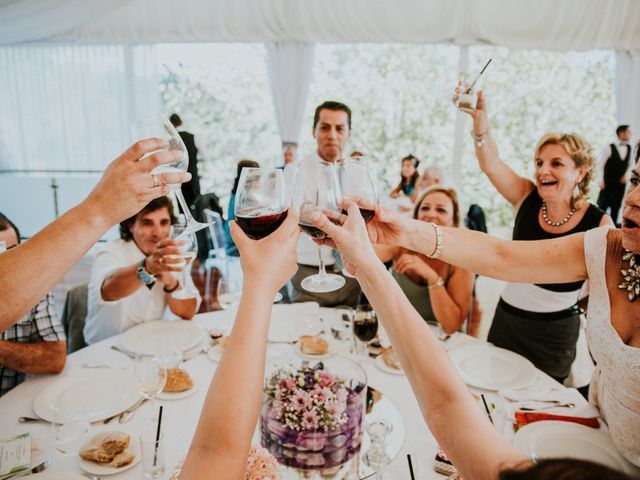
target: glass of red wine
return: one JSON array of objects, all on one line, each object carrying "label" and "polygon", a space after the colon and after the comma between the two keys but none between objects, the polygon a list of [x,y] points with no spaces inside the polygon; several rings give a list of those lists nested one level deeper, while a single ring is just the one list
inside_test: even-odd
[{"label": "glass of red wine", "polygon": [[[286,190],[282,169],[272,168],[260,168],[244,167],[241,172],[236,195],[234,212],[236,221],[248,237],[255,240],[263,238],[271,234],[283,223],[287,216],[288,202],[286,198]],[[279,302],[282,298],[282,294],[278,292],[273,302]]]},{"label": "glass of red wine", "polygon": [[[292,200],[292,205],[298,215],[301,230],[315,240],[322,240],[326,238],[326,233],[314,226],[311,217],[315,211],[323,213],[334,223],[339,223],[342,199],[339,183],[334,163],[315,160],[306,160],[299,166],[294,182]],[[319,259],[319,273],[305,278],[301,283],[302,288],[308,291],[316,293],[325,293],[340,289],[345,283],[344,277],[333,274],[326,274],[322,252],[322,243],[317,243]]]},{"label": "glass of red wine", "polygon": [[357,344],[356,353],[360,355],[366,355],[365,346],[376,336],[378,329],[378,321],[376,313],[369,303],[357,306],[353,316],[353,329],[355,337],[360,341]]},{"label": "glass of red wine", "polygon": [[[350,157],[343,161],[339,169],[339,177],[343,200],[349,200],[358,204],[360,211],[365,223],[369,223],[374,217],[379,203],[379,196],[376,176],[369,160],[364,156]],[[348,277],[354,278],[346,269],[342,269],[342,274]],[[346,215],[348,213],[343,207],[342,214]]]},{"label": "glass of red wine", "polygon": [[281,169],[271,168],[254,168],[246,167],[242,169],[235,200],[235,219],[246,235],[254,240],[264,238],[276,230],[284,221],[287,215],[286,189],[285,189],[283,173]]}]

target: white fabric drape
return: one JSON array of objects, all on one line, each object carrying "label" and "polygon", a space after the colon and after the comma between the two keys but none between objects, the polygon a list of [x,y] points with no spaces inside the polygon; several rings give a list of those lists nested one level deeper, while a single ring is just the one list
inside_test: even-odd
[{"label": "white fabric drape", "polygon": [[160,101],[156,73],[155,48],[150,46],[61,46],[26,45],[0,48],[0,126],[0,170],[101,170],[126,147],[131,143],[130,125],[136,118],[160,109]]},{"label": "white fabric drape", "polygon": [[266,59],[268,75],[272,93],[272,98],[279,130],[283,144],[288,143],[297,144],[299,140],[305,108],[312,76],[315,46],[313,44],[301,43],[269,43],[265,45],[267,53]]},{"label": "white fabric drape", "polygon": [[[564,51],[568,50],[615,49],[631,50],[640,49],[640,30],[637,25],[640,14],[640,2],[633,0],[446,0],[319,0],[312,1],[287,0],[134,0],[110,13],[56,36],[60,39],[99,43],[141,43],[199,41],[298,42],[320,43],[369,42],[450,43],[462,45],[486,43],[515,48],[532,48]],[[76,0],[78,7],[73,15],[91,17],[86,11],[101,2]],[[42,0],[27,0],[28,4],[39,4]],[[0,8],[0,18],[4,17],[4,12],[8,7]],[[20,32],[12,30],[20,38]]]},{"label": "white fabric drape", "polygon": [[640,50],[633,51],[616,51],[616,96],[617,118],[619,124],[629,124],[635,138],[640,130],[640,91],[637,86],[640,85]]},{"label": "white fabric drape", "polygon": [[42,40],[75,28],[78,28],[93,20],[116,10],[131,0],[12,0],[0,5],[0,44],[13,43]]}]

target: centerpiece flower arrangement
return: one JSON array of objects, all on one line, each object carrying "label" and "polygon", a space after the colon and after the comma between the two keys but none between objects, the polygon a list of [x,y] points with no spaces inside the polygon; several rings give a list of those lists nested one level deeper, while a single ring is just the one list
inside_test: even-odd
[{"label": "centerpiece flower arrangement", "polygon": [[329,371],[321,361],[311,367],[308,361],[302,361],[300,366],[285,365],[275,370],[267,379],[264,390],[264,397],[261,414],[262,445],[283,465],[306,470],[325,470],[344,465],[359,451],[362,437],[362,424],[364,412],[364,398],[366,379],[349,378]]}]

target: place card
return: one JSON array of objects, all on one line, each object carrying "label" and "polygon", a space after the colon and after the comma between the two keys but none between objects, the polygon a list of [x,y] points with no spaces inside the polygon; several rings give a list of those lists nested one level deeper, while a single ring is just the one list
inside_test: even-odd
[{"label": "place card", "polygon": [[30,466],[31,460],[31,438],[30,433],[25,433],[20,435],[0,441],[0,476],[6,475],[24,470]]}]

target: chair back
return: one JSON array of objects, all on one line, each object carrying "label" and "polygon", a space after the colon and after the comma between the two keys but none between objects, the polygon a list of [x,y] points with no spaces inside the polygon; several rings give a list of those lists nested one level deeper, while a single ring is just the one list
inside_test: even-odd
[{"label": "chair back", "polygon": [[73,288],[67,292],[65,303],[62,316],[62,323],[67,339],[67,353],[69,354],[87,346],[83,333],[84,326],[87,315],[88,291],[88,284],[83,284]]},{"label": "chair back", "polygon": [[214,256],[220,258],[220,257],[224,258],[226,255],[227,240],[224,228],[224,221],[219,213],[209,209],[204,209],[203,212],[207,221],[210,238],[212,243],[213,249],[209,251],[209,257]]}]

